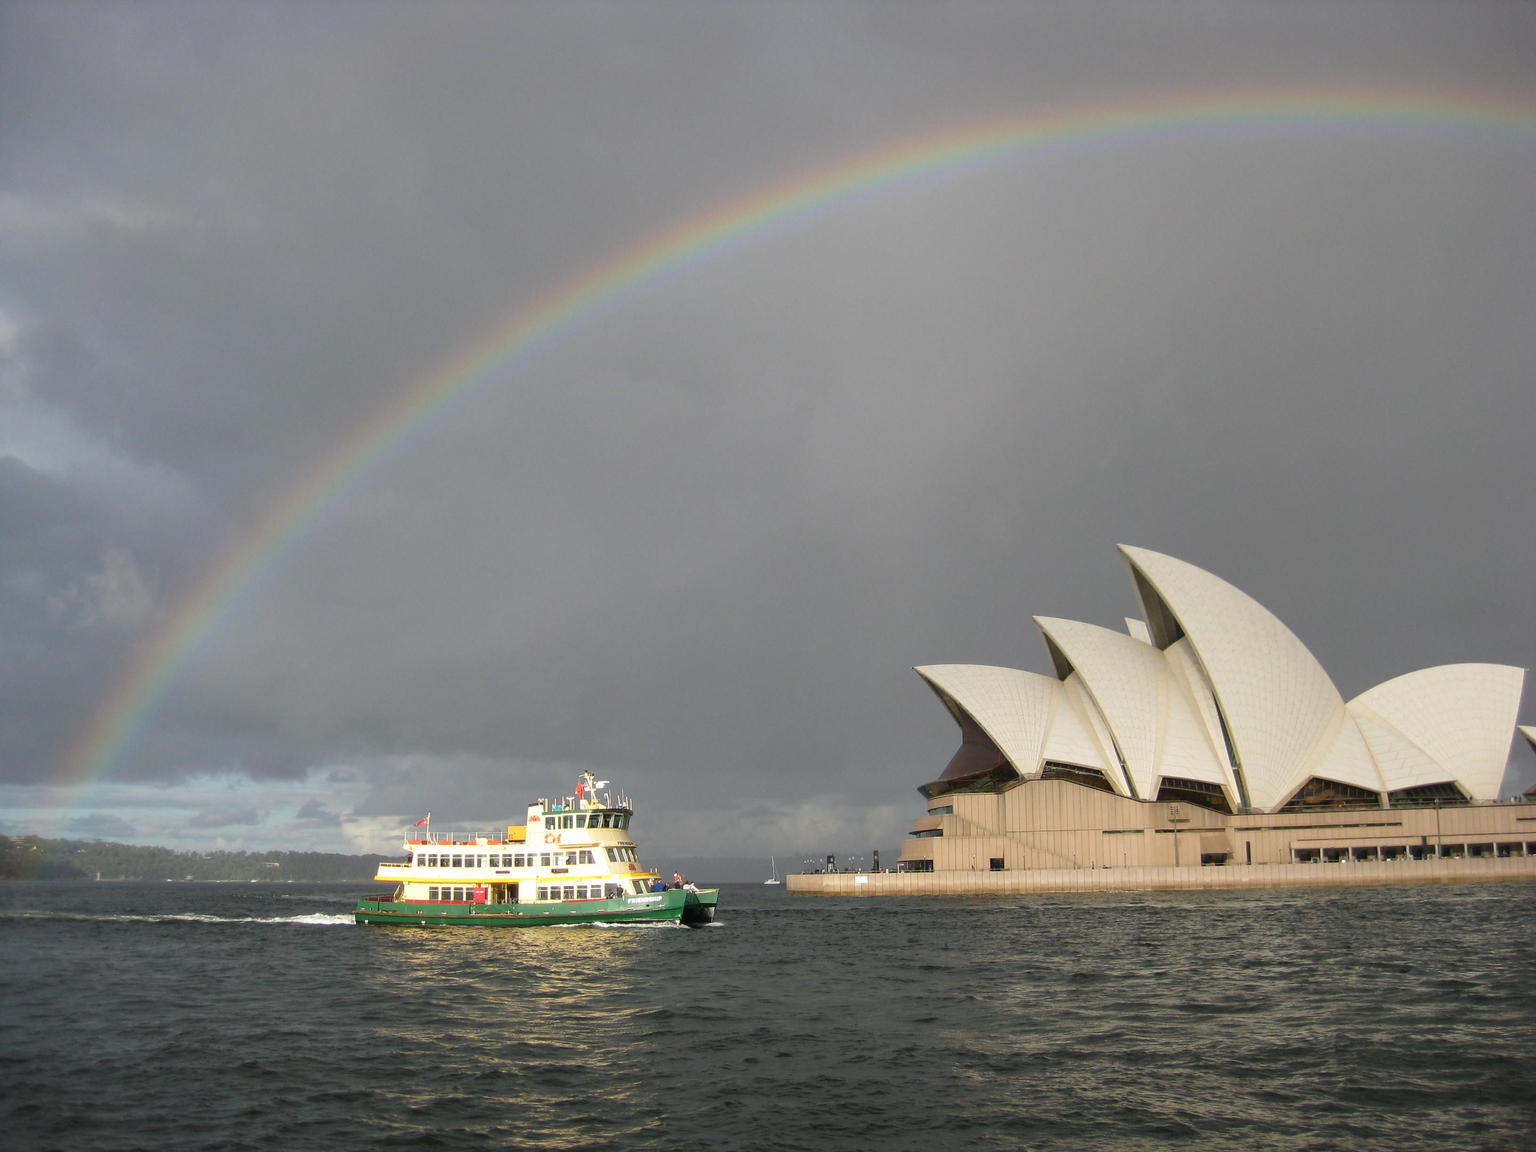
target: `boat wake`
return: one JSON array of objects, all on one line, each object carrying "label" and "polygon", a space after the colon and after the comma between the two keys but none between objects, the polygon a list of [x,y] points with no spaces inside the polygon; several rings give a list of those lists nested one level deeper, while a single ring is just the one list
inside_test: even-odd
[{"label": "boat wake", "polygon": [[354,925],[354,918],[351,914],[313,913],[291,916],[261,917],[235,917],[193,913],[131,914],[82,913],[42,911],[22,911],[8,914],[4,919],[21,920],[44,920],[88,922],[162,923],[255,924],[279,924],[313,926]]}]

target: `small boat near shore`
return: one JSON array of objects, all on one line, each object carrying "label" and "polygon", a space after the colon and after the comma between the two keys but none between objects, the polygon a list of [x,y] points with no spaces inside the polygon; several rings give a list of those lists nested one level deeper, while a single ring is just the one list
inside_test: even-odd
[{"label": "small boat near shore", "polygon": [[380,863],[375,880],[397,884],[391,895],[360,897],[355,910],[356,923],[370,925],[505,927],[584,924],[671,923],[700,928],[713,920],[719,889],[700,889],[675,874],[670,884],[641,864],[629,830],[633,809],[631,800],[585,772],[571,795],[541,798],[528,806],[524,823],[493,832],[432,835],[429,816],[413,825],[404,842],[405,861]]}]

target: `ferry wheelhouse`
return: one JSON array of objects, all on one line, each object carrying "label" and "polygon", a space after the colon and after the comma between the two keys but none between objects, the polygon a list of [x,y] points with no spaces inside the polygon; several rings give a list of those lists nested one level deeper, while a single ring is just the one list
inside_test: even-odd
[{"label": "ferry wheelhouse", "polygon": [[397,884],[391,896],[360,898],[355,914],[358,924],[441,925],[500,927],[585,923],[668,922],[700,927],[713,919],[719,889],[700,890],[676,877],[671,885],[641,863],[629,830],[634,808],[629,798],[586,773],[579,778],[573,795],[539,799],[528,806],[524,824],[506,826],[504,832],[431,834],[430,816],[412,827],[404,843],[405,861],[380,863],[375,880]]}]

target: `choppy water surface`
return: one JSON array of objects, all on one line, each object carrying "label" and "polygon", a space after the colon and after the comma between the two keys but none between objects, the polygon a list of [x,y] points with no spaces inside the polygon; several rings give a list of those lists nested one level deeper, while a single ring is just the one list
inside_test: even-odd
[{"label": "choppy water surface", "polygon": [[994,899],[825,899],[755,885],[727,886],[717,927],[542,928],[513,930],[359,928],[350,923],[351,889],[272,885],[0,885],[0,1144],[13,1150],[672,1149],[852,1150],[925,1149],[1528,1149],[1536,1145],[1536,885],[1359,889],[1322,892],[1104,894]]}]

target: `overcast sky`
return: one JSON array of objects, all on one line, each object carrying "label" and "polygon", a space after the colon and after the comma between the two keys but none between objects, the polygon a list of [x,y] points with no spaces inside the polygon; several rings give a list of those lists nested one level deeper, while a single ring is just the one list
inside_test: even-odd
[{"label": "overcast sky", "polygon": [[[1346,698],[1417,667],[1468,661],[1536,665],[1536,388],[1536,6],[1522,3],[688,3],[198,3],[7,3],[0,7],[0,764],[3,828],[175,845],[390,851],[403,821],[497,819],[591,767],[635,794],[646,857],[892,852],[958,740],[958,730],[910,666],[958,661],[1051,670],[1032,614],[1119,626],[1139,609],[1116,542],[1156,548],[1211,570],[1269,606],[1315,652]],[[871,150],[973,125],[1270,88],[1403,91],[1425,105],[1470,95],[1524,116],[1524,133],[1412,124],[1145,132],[912,180],[685,266],[497,375],[365,475],[196,647],[103,780],[64,795],[47,788],[123,673],[208,570],[370,415],[517,314],[649,234]],[[1509,789],[1536,781],[1536,756],[1513,747]]]}]

